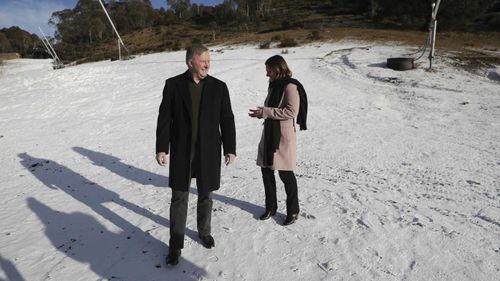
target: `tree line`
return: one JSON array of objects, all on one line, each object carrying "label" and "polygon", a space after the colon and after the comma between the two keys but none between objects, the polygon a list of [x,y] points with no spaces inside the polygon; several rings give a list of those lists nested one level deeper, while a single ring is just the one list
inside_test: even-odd
[{"label": "tree line", "polygon": [[[322,15],[321,24],[334,23],[337,17],[345,14],[362,16],[366,22],[390,24],[396,27],[425,30],[430,22],[431,5],[435,0],[303,0],[226,0],[215,6],[207,6],[193,3],[189,0],[166,0],[167,8],[155,9],[149,0],[106,0],[105,6],[121,35],[151,27],[156,28],[167,26],[181,26],[186,29],[217,30],[226,30],[238,32],[261,32],[268,30],[284,29],[307,26],[311,14]],[[54,12],[49,20],[49,24],[53,26],[56,30],[53,40],[60,57],[70,59],[84,56],[94,51],[101,43],[117,39],[99,3],[95,0],[79,0],[74,8]],[[438,16],[440,30],[467,30],[467,29],[500,31],[500,0],[442,0],[441,7]],[[32,47],[27,49],[28,36],[12,36],[19,30],[6,32],[2,30],[0,34],[0,51],[5,52],[10,50],[19,52],[26,57],[40,52],[41,44],[31,43]]]},{"label": "tree line", "polygon": [[[292,0],[227,0],[216,6],[206,6],[193,3],[189,0],[165,0],[169,8],[154,9],[149,0],[128,0],[116,1],[106,1],[106,8],[121,33],[125,34],[131,31],[148,27],[161,25],[184,24],[188,23],[203,28],[209,28],[229,26],[240,29],[254,29],[263,23],[274,24],[278,26],[283,25],[283,21],[293,19],[289,26],[301,26],[300,18],[295,15],[308,10],[314,10],[319,13],[328,12],[334,16],[343,13],[360,14],[376,22],[391,21],[407,28],[426,28],[430,19],[431,3],[436,0],[307,0],[300,1]],[[54,12],[48,23],[56,28],[55,38],[59,41],[75,44],[101,42],[115,37],[99,4],[94,0],[79,0],[75,8]],[[485,28],[500,30],[500,0],[442,0],[439,16],[441,29],[455,29],[460,30],[479,22],[483,23]]]},{"label": "tree line", "polygon": [[[487,30],[495,30],[500,31],[500,1],[496,0],[442,0],[440,6],[438,15],[439,25],[442,30],[465,30],[472,28]],[[432,3],[438,2],[435,0],[413,0],[409,1],[387,0],[367,0],[365,1],[351,1],[354,2],[364,2],[369,9],[369,13],[372,19],[376,21],[381,21],[390,19],[400,24],[404,27],[417,28],[426,28],[430,20]]]},{"label": "tree line", "polygon": [[36,34],[32,34],[16,26],[12,26],[14,27],[0,29],[0,53],[19,53],[21,57],[40,58],[45,58],[49,56],[45,51],[44,47],[39,38]]}]

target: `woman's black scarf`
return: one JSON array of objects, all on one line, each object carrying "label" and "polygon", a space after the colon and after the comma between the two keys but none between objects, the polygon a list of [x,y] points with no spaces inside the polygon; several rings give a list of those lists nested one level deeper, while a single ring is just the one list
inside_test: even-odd
[{"label": "woman's black scarf", "polygon": [[[307,96],[304,88],[298,80],[291,78],[281,78],[283,79],[278,79],[269,83],[269,90],[270,94],[267,102],[266,107],[278,107],[279,104],[283,96],[285,88],[288,84],[292,83],[296,85],[299,91],[300,101],[299,112],[297,118],[297,122],[300,126],[300,130],[306,130],[307,128],[306,124],[307,116]],[[265,119],[264,124],[264,153],[263,164],[266,166],[273,166],[273,153],[279,148],[280,138],[281,136],[280,121],[271,119]]]}]

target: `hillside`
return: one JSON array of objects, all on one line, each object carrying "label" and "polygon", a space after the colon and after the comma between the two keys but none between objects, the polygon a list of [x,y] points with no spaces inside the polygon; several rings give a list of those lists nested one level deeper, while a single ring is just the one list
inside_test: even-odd
[{"label": "hillside", "polygon": [[[404,42],[413,41],[412,44],[422,45],[426,35],[421,33],[428,29],[430,14],[431,0],[422,1],[418,0],[405,1],[383,0],[332,1],[320,0],[295,1],[289,0],[230,1],[214,6],[191,4],[178,0],[172,0],[170,9],[154,9],[149,1],[108,1],[106,7],[128,47],[133,54],[171,50],[180,50],[193,41],[209,44],[251,41],[255,43],[263,43],[284,38],[291,42],[305,43],[313,41],[343,39],[342,34],[362,40],[370,40],[374,37],[378,39]],[[65,62],[79,62],[109,59],[117,56],[116,36],[109,27],[109,23],[100,6],[93,1],[80,0],[75,8],[54,12],[50,20],[57,29],[57,39],[56,50]],[[439,30],[448,32],[447,44],[455,50],[471,47],[466,44],[486,45],[490,48],[499,48],[500,14],[500,0],[450,0],[443,2],[442,11],[439,18]],[[378,36],[380,32],[385,35]]]},{"label": "hillside", "polygon": [[0,53],[12,53],[10,52],[18,53],[24,58],[47,58],[47,55],[40,39],[36,34],[32,34],[16,26],[11,26],[13,27],[0,29]]},{"label": "hillside", "polygon": [[[423,47],[428,34],[422,31],[398,30],[383,28],[322,27],[318,29],[297,28],[260,32],[244,32],[222,31],[216,33],[214,41],[212,30],[185,29],[180,26],[150,28],[124,35],[123,39],[128,48],[135,54],[182,50],[193,41],[201,42],[211,46],[237,44],[252,44],[263,45],[268,44],[270,48],[275,48],[283,42],[293,42],[290,46],[326,42],[337,42],[345,40],[353,40],[378,44],[386,44],[392,42],[409,45],[419,48]],[[437,34],[437,55],[454,60],[465,69],[474,72],[480,71],[500,64],[500,32],[478,32],[474,33],[445,31]],[[94,55],[79,62],[107,59],[117,57],[118,53],[116,42],[104,44],[97,48]],[[415,53],[412,57],[417,57],[420,53]]]}]

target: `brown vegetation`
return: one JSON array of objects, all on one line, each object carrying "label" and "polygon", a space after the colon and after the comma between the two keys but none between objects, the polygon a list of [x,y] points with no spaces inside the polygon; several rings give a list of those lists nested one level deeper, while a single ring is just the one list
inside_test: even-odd
[{"label": "brown vegetation", "polygon": [[16,53],[0,53],[0,63],[3,60],[7,60],[16,59],[20,58],[20,54]]},{"label": "brown vegetation", "polygon": [[[383,29],[331,27],[309,30],[311,29],[297,28],[263,33],[251,32],[238,32],[224,31],[217,34],[216,40],[212,40],[212,32],[208,30],[197,30],[192,28],[186,29],[181,26],[163,26],[132,32],[122,37],[125,43],[134,54],[155,52],[174,51],[185,48],[194,40],[210,46],[219,45],[242,44],[255,44],[257,48],[285,48],[318,42],[336,42],[344,40],[365,41],[374,44],[388,44],[396,42],[402,44],[406,44],[419,48],[425,43],[428,33],[420,31],[410,31]],[[436,46],[438,55],[446,55],[460,63],[465,68],[472,71],[488,66],[500,64],[500,59],[498,55],[500,51],[500,32],[486,32],[472,33],[447,31],[438,33]],[[83,62],[107,59],[118,56],[117,42],[111,42],[106,44],[102,44],[93,50],[92,56],[79,61]],[[319,40],[310,35],[316,30],[320,38]]]},{"label": "brown vegetation", "polygon": [[[419,47],[425,43],[427,36],[426,28],[428,17],[426,10],[430,4],[431,0],[398,1],[394,0],[306,0],[302,1],[290,0],[232,0],[213,7],[194,4],[186,6],[179,0],[169,0],[172,10],[153,9],[149,1],[132,1],[108,2],[107,8],[115,21],[125,44],[132,54],[180,50],[195,41],[209,45],[252,43],[261,48],[281,47],[286,48],[313,42],[349,40],[357,40],[383,43],[398,42]],[[74,10],[68,9],[53,13],[51,20],[58,30],[56,36],[58,40],[55,49],[64,62],[84,62],[116,58],[118,54],[118,44],[100,7],[90,0],[80,0]],[[439,31],[437,39],[437,52],[467,53],[485,51],[487,55],[480,54],[471,57],[490,57],[500,50],[500,32],[477,32],[477,30],[487,30],[485,23],[494,23],[489,26],[494,28],[500,6],[500,0],[449,0],[443,7],[439,28],[448,28],[448,31]],[[474,32],[449,31],[456,14],[462,6],[467,6],[475,16],[464,20],[462,30],[473,28]]]}]

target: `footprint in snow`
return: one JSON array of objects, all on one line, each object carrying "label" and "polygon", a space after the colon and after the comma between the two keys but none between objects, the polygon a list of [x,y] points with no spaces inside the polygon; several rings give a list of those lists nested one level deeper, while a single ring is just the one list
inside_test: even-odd
[{"label": "footprint in snow", "polygon": [[367,228],[371,228],[361,219],[357,219],[357,224],[361,226]]},{"label": "footprint in snow", "polygon": [[318,266],[324,271],[328,273],[329,272],[333,270],[334,270],[334,262],[332,259],[331,261],[323,262],[318,263]]},{"label": "footprint in snow", "polygon": [[411,223],[411,224],[416,226],[423,227],[423,224],[419,222],[419,219],[417,218],[413,218],[412,222]]},{"label": "footprint in snow", "polygon": [[315,219],[317,218],[313,215],[303,212],[301,215],[303,217],[307,219]]},{"label": "footprint in snow", "polygon": [[466,182],[471,185],[482,185],[480,183],[472,180],[467,180]]}]

